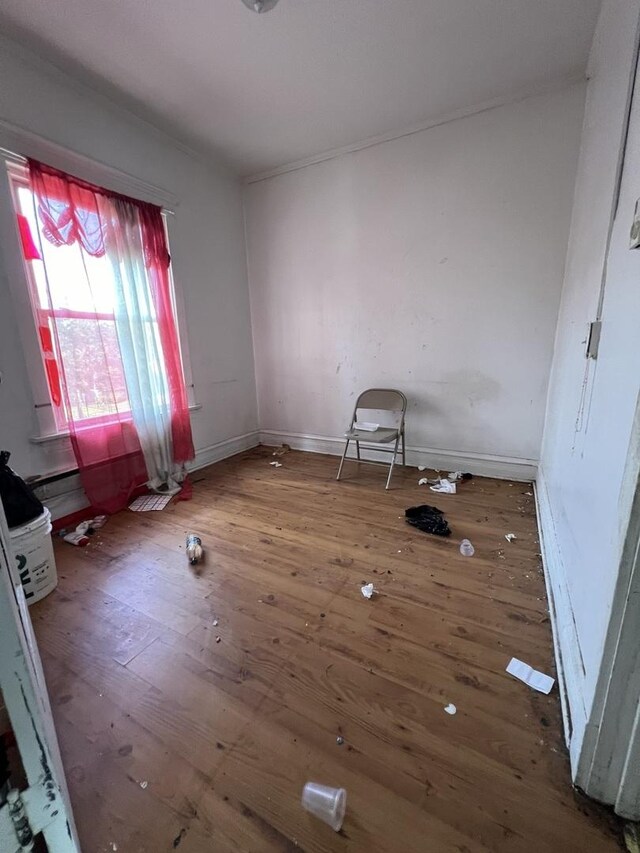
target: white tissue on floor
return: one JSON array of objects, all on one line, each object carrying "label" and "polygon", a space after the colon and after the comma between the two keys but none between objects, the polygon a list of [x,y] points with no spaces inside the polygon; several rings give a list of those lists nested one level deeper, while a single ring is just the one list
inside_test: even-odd
[{"label": "white tissue on floor", "polygon": [[362,586],[361,591],[363,596],[368,599],[371,599],[375,592],[373,583],[369,583]]}]

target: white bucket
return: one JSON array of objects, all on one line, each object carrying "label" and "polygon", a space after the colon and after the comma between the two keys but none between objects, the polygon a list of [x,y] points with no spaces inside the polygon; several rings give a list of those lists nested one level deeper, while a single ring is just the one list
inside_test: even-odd
[{"label": "white bucket", "polygon": [[54,590],[58,582],[51,534],[52,528],[50,511],[45,508],[43,513],[37,518],[22,526],[10,529],[10,546],[23,587],[26,601],[30,605],[40,600]]}]

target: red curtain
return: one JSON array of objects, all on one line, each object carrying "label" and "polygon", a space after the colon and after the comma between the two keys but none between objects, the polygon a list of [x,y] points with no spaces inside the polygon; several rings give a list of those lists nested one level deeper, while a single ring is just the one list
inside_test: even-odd
[{"label": "red curtain", "polygon": [[[109,199],[117,199],[134,207],[139,219],[150,291],[156,314],[171,408],[171,426],[174,462],[180,464],[195,458],[178,336],[171,295],[169,271],[170,257],[160,208],[88,183],[33,160],[29,160],[30,177],[44,238],[55,246],[74,246],[90,258],[104,256],[107,231],[115,226]],[[83,255],[82,260],[86,278],[81,284],[83,305],[93,304],[81,319],[85,336],[88,322],[91,329],[91,366],[99,387],[100,404],[109,412],[103,416],[77,416],[69,380],[83,367],[73,363],[74,357],[81,358],[82,353],[74,352],[72,326],[78,312],[68,311],[66,317],[52,311],[52,328],[59,352],[63,351],[62,342],[71,354],[65,366],[65,357],[61,361],[62,386],[71,439],[83,486],[93,508],[97,511],[112,513],[127,506],[131,498],[149,478],[131,414],[122,403],[123,376],[114,324],[104,312],[100,277],[91,275],[87,258]],[[51,296],[52,284],[48,281],[49,298],[55,309]],[[42,245],[46,268],[47,248]]]}]

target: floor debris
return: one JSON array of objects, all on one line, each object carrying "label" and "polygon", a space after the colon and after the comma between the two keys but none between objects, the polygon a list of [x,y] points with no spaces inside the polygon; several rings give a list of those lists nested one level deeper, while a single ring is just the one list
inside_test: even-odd
[{"label": "floor debris", "polygon": [[148,786],[148,781],[144,780],[145,781],[141,781],[139,784],[142,789],[146,789]]},{"label": "floor debris", "polygon": [[343,745],[344,743],[344,739],[342,736],[338,736],[336,739],[337,746],[338,745]]},{"label": "floor debris", "polygon": [[102,527],[107,523],[108,517],[107,515],[99,515],[92,519],[81,522],[77,526],[75,530],[78,533],[91,536],[96,530],[103,528]]},{"label": "floor debris", "polygon": [[470,557],[474,555],[475,551],[474,547],[471,542],[467,539],[463,539],[460,544],[460,553],[464,556]]},{"label": "floor debris", "polygon": [[417,468],[420,472],[427,470],[427,466],[422,465],[418,465]]},{"label": "floor debris", "polygon": [[133,511],[137,512],[156,511],[160,511],[164,509],[172,499],[172,495],[144,495],[137,498],[130,504],[128,508]]},{"label": "floor debris", "polygon": [[366,599],[371,599],[376,592],[373,583],[369,583],[362,586],[361,589],[362,594]]},{"label": "floor debris", "polygon": [[84,547],[89,544],[90,540],[88,536],[83,533],[78,532],[74,531],[75,532],[68,533],[63,536],[63,540],[69,544],[80,547]]},{"label": "floor debris", "polygon": [[457,490],[456,482],[452,482],[447,478],[442,478],[435,484],[430,486],[430,490],[434,492],[446,494],[456,494]]},{"label": "floor debris", "polygon": [[213,624],[214,627],[217,627],[219,623],[219,621],[216,617],[216,619],[214,619],[212,624]]},{"label": "floor debris", "polygon": [[420,478],[418,481],[418,485],[427,485],[430,483],[429,482],[428,478],[424,477],[425,478]]},{"label": "floor debris", "polygon": [[275,457],[280,457],[288,453],[291,449],[288,444],[283,443],[280,447],[276,448],[271,455]]},{"label": "floor debris", "polygon": [[451,535],[451,531],[445,517],[443,512],[436,507],[428,505],[419,505],[405,509],[405,521],[409,524],[424,532],[435,535],[447,537]]},{"label": "floor debris", "polygon": [[457,709],[455,705],[453,703],[449,703],[448,705],[444,707],[444,711],[448,714],[450,715],[454,715],[457,713]]},{"label": "floor debris", "polygon": [[341,788],[334,788],[314,782],[307,782],[304,786],[301,800],[303,808],[330,826],[338,833],[341,829],[346,809],[346,790]]},{"label": "floor debris", "polygon": [[190,565],[196,565],[202,559],[203,555],[202,541],[201,541],[200,537],[195,534],[188,534],[186,538],[186,554],[189,561]]},{"label": "floor debris", "polygon": [[183,827],[180,832],[173,841],[172,845],[173,849],[177,849],[187,832],[187,828]]},{"label": "floor debris", "polygon": [[534,670],[532,667],[516,658],[512,658],[506,668],[507,672],[523,682],[533,689],[544,694],[549,694],[555,682],[555,679],[539,671]]},{"label": "floor debris", "polygon": [[453,472],[449,472],[447,478],[448,479],[453,482],[461,480],[466,481],[473,479],[473,474],[466,472],[457,471]]},{"label": "floor debris", "polygon": [[272,466],[276,468],[282,467],[282,463],[281,463],[277,461],[273,461],[269,463]]},{"label": "floor debris", "polygon": [[515,540],[517,539],[517,538],[516,534],[512,533],[507,533],[504,538],[510,543]]}]

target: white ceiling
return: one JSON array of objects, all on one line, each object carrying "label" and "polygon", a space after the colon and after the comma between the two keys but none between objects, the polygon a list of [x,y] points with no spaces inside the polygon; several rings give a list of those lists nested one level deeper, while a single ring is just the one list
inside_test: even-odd
[{"label": "white ceiling", "polygon": [[0,28],[91,83],[185,142],[223,155],[242,175],[251,174],[423,122],[493,99],[522,93],[583,72],[601,0],[281,0],[275,10],[259,16],[235,0],[31,0],[0,0]]}]

